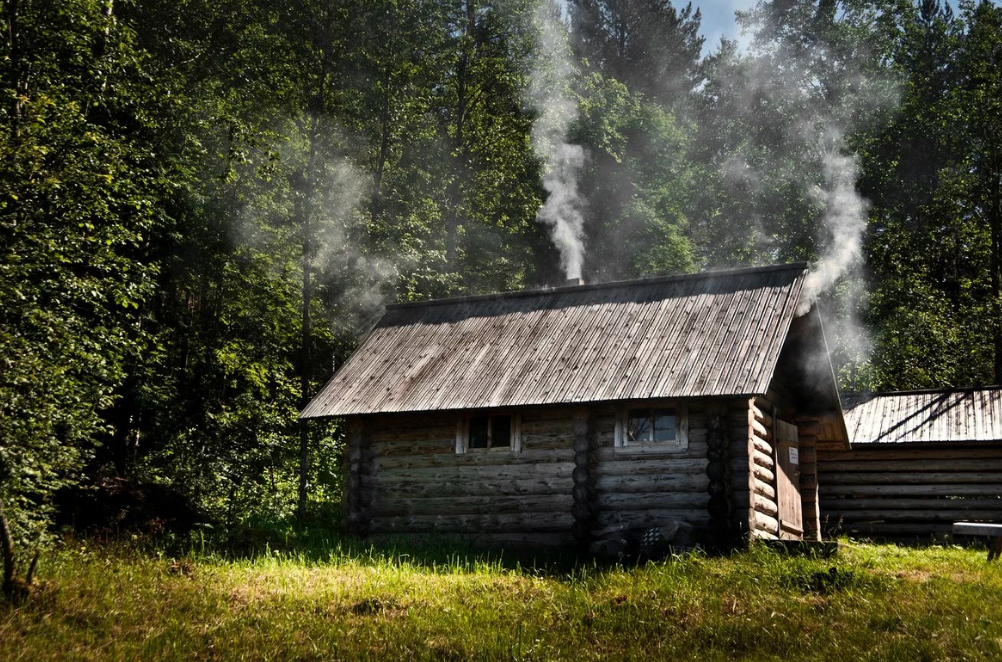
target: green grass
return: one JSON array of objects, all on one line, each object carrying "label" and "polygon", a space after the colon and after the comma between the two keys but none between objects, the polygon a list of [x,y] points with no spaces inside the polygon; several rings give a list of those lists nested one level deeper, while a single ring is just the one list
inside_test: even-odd
[{"label": "green grass", "polygon": [[987,565],[984,552],[954,548],[909,549],[847,543],[836,559],[791,557],[759,548],[722,559],[692,555],[637,567],[563,566],[554,562],[536,567],[509,559],[437,549],[405,552],[355,546],[314,546],[304,553],[265,553],[249,559],[229,559],[205,552],[178,558],[83,543],[45,558],[40,570],[44,582],[30,602],[19,607],[0,606],[0,660],[340,660],[579,660],[602,659],[674,660],[1002,660],[1002,564]]}]

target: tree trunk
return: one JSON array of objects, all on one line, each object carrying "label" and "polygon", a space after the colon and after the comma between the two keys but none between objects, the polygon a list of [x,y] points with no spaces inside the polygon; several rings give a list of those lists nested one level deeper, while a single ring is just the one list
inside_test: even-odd
[{"label": "tree trunk", "polygon": [[0,551],[3,557],[3,576],[2,589],[6,592],[10,592],[12,588],[15,574],[15,560],[12,535],[9,526],[2,500],[0,498]]},{"label": "tree trunk", "polygon": [[446,259],[450,268],[455,268],[458,239],[458,228],[460,224],[460,208],[462,200],[463,182],[466,175],[467,160],[465,138],[465,121],[468,110],[468,93],[470,61],[474,54],[475,48],[477,3],[473,0],[467,0],[465,7],[466,13],[466,24],[465,33],[461,39],[461,51],[456,73],[457,87],[457,101],[455,119],[454,151],[456,164],[455,178],[449,188],[449,211],[446,230],[447,234]]},{"label": "tree trunk", "polygon": [[378,158],[373,177],[372,213],[374,219],[378,215],[381,205],[381,185],[386,163],[388,159],[391,128],[391,71],[388,65],[383,81],[385,86],[380,120],[381,126],[380,146]]},{"label": "tree trunk", "polygon": [[[302,266],[302,311],[300,383],[301,388],[300,409],[305,408],[310,401],[310,375],[312,368],[311,335],[312,267],[312,258],[314,247],[312,220],[312,205],[315,186],[315,172],[319,138],[319,118],[315,113],[310,120],[310,150],[309,159],[300,182],[301,190],[297,198],[296,212],[298,224],[302,232],[303,261]],[[308,482],[309,458],[309,429],[306,420],[299,420],[300,439],[299,478],[297,512],[300,522],[306,517]]]}]

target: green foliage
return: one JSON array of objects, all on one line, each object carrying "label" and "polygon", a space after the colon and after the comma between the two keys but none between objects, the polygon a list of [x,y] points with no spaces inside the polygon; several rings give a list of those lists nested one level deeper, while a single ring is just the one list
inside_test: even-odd
[{"label": "green foliage", "polygon": [[[11,0],[0,35],[0,277],[0,495],[21,541],[41,535],[55,490],[114,474],[177,487],[222,528],[291,518],[303,473],[297,411],[348,356],[388,301],[551,285],[561,281],[558,253],[536,215],[546,196],[530,138],[537,111],[526,103],[537,49],[533,1],[426,0],[258,1]],[[592,281],[687,272],[703,268],[818,258],[835,240],[825,218],[827,160],[836,155],[859,167],[856,189],[867,201],[864,270],[839,282],[824,300],[839,377],[851,389],[960,385],[997,381],[1002,373],[1000,135],[1002,14],[991,3],[963,4],[958,13],[936,2],[763,2],[741,20],[753,34],[749,51],[727,42],[703,58],[699,9],[658,0],[632,2],[572,1],[568,37],[578,57],[571,86],[580,116],[567,137],[588,155],[578,188],[585,198],[585,276]],[[342,429],[332,421],[306,435],[305,514],[336,518]]]}]

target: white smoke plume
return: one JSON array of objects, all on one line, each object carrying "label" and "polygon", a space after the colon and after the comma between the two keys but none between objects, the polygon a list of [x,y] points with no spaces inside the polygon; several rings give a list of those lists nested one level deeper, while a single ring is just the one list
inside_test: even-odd
[{"label": "white smoke plume", "polygon": [[[829,247],[809,273],[799,302],[797,315],[806,314],[815,303],[820,295],[832,289],[840,277],[859,264],[862,258],[862,241],[865,230],[869,205],[856,191],[858,168],[856,156],[830,151],[823,156],[825,179],[824,187],[814,194],[826,206],[822,222],[830,237]],[[834,144],[840,144],[842,140],[835,140]]]},{"label": "white smoke plume", "polygon": [[575,71],[566,28],[554,15],[548,0],[538,0],[534,19],[537,41],[528,102],[540,112],[532,131],[532,141],[535,154],[543,161],[545,173],[542,184],[547,193],[546,202],[537,213],[537,220],[551,227],[551,236],[561,255],[562,266],[568,279],[581,277],[584,255],[582,200],[579,194],[577,184],[579,174],[585,163],[585,154],[582,146],[567,143],[569,129],[578,116],[577,102],[571,90],[571,83]]}]

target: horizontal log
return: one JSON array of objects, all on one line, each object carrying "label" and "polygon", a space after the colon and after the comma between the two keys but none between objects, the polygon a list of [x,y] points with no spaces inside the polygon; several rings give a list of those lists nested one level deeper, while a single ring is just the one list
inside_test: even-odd
[{"label": "horizontal log", "polygon": [[709,483],[709,479],[705,474],[622,475],[615,475],[597,476],[596,481],[596,489],[605,493],[667,492],[705,492]]},{"label": "horizontal log", "polygon": [[825,471],[820,473],[819,480],[821,485],[841,486],[854,485],[899,484],[955,484],[959,485],[980,483],[987,484],[996,484],[1002,481],[1002,477],[997,473],[953,472],[898,472],[892,473],[850,472],[839,472]]},{"label": "horizontal log", "polygon": [[771,444],[767,441],[762,439],[756,435],[753,435],[752,440],[754,449],[770,457],[772,456],[773,448]]},{"label": "horizontal log", "polygon": [[695,509],[659,509],[655,510],[619,511],[599,511],[596,523],[596,528],[603,528],[611,526],[623,526],[629,528],[653,528],[677,521],[684,521],[697,526],[706,524],[709,520],[709,514],[705,510]]},{"label": "horizontal log", "polygon": [[753,473],[755,478],[766,483],[771,484],[775,484],[775,475],[772,471],[758,464],[753,464]]},{"label": "horizontal log", "polygon": [[684,508],[696,508],[705,510],[709,497],[705,492],[656,492],[652,493],[621,493],[615,494],[601,493],[597,499],[597,505],[600,510],[619,511],[671,509]]},{"label": "horizontal log", "polygon": [[573,443],[573,433],[559,436],[528,435],[523,432],[521,439],[521,444],[523,449],[543,450],[558,449],[569,449]]},{"label": "horizontal log", "polygon": [[753,461],[758,465],[766,468],[773,472],[774,469],[774,462],[772,457],[756,449],[753,452]]},{"label": "horizontal log", "polygon": [[757,420],[753,418],[751,424],[754,435],[764,440],[769,441],[773,440],[773,435],[771,431],[767,429],[764,425]]},{"label": "horizontal log", "polygon": [[874,484],[838,486],[822,482],[819,488],[820,498],[825,499],[840,496],[860,497],[879,496],[988,496],[1002,494],[1002,484],[959,484],[947,482],[943,484],[930,484],[878,485]]},{"label": "horizontal log", "polygon": [[799,449],[799,458],[801,467],[808,466],[808,465],[812,466],[816,465],[817,459],[817,451],[813,448],[805,447],[801,445]]},{"label": "horizontal log", "polygon": [[756,402],[752,406],[753,415],[757,421],[767,428],[772,428],[773,420],[772,416],[765,412]]},{"label": "horizontal log", "polygon": [[573,482],[570,475],[554,479],[539,478],[498,480],[449,481],[440,483],[423,481],[418,482],[404,481],[377,482],[373,477],[362,477],[362,485],[378,490],[378,494],[384,498],[411,498],[457,496],[501,496],[563,494],[570,494],[573,487]]},{"label": "horizontal log", "polygon": [[562,532],[569,531],[574,521],[569,512],[565,514],[543,513],[472,515],[451,515],[379,517],[373,517],[370,523],[370,530],[376,533],[405,532],[475,533]]},{"label": "horizontal log", "polygon": [[869,444],[875,448],[846,451],[820,453],[818,462],[827,462],[881,460],[934,460],[957,459],[1002,458],[1002,449],[999,445],[986,443],[984,446],[955,448],[926,448],[922,446],[899,444]]},{"label": "horizontal log", "polygon": [[424,515],[448,514],[453,515],[471,514],[552,512],[569,513],[573,504],[573,497],[569,494],[560,494],[513,496],[501,496],[493,495],[414,498],[390,498],[379,495],[375,496],[370,510],[374,516]]},{"label": "horizontal log", "polygon": [[756,477],[754,477],[754,492],[762,496],[775,500],[776,494],[774,486],[764,482]]},{"label": "horizontal log", "polygon": [[760,530],[775,535],[779,535],[779,523],[776,518],[761,512],[753,510],[751,516],[751,520],[754,524],[754,529]]},{"label": "horizontal log", "polygon": [[407,469],[387,469],[377,472],[376,476],[380,483],[387,484],[398,482],[419,482],[423,481],[440,482],[455,480],[471,480],[481,478],[487,480],[513,480],[539,476],[557,477],[562,476],[570,476],[575,466],[573,462],[549,462],[545,463],[509,464],[493,466],[480,466],[476,465],[432,467]]},{"label": "horizontal log", "polygon": [[372,431],[369,436],[370,442],[374,444],[381,444],[389,447],[398,446],[405,446],[409,443],[419,442],[431,439],[442,439],[455,438],[457,425],[455,421],[444,424],[436,425],[423,425],[407,427],[396,426]]},{"label": "horizontal log", "polygon": [[708,447],[705,442],[695,442],[690,438],[687,448],[683,451],[664,446],[659,447],[657,444],[628,446],[624,448],[616,448],[611,446],[599,448],[597,454],[600,461],[605,462],[631,461],[631,456],[655,456],[661,461],[668,461],[685,459],[692,460],[700,460],[705,464]]},{"label": "horizontal log", "polygon": [[[975,511],[956,509],[896,510],[881,510],[874,509],[863,511],[842,511],[837,514],[844,522],[950,522],[968,520],[975,516],[979,521],[1002,522],[1002,509],[995,511]],[[825,512],[829,516],[836,516],[835,512]]]},{"label": "horizontal log", "polygon": [[636,475],[663,474],[667,473],[678,474],[700,474],[705,472],[707,464],[706,458],[685,458],[667,456],[657,459],[619,459],[613,462],[601,462],[596,468],[596,476],[608,476],[629,474]]},{"label": "horizontal log", "polygon": [[932,462],[924,462],[920,460],[899,460],[891,458],[881,460],[825,462],[820,463],[820,470],[831,472],[921,472],[925,471],[946,472],[980,472],[985,473],[994,472],[998,473],[1002,472],[1002,459],[979,458],[975,459],[945,459]]},{"label": "horizontal log", "polygon": [[752,501],[752,507],[755,511],[775,517],[778,515],[778,507],[775,501],[762,496],[758,494],[752,494],[751,503]]},{"label": "horizontal log", "polygon": [[502,451],[483,452],[475,450],[460,454],[453,452],[447,453],[437,453],[413,456],[402,456],[376,457],[374,464],[377,469],[406,469],[438,467],[485,466],[508,465],[539,464],[558,462],[573,462],[573,450],[569,448],[556,450],[524,450],[520,452]]},{"label": "horizontal log", "polygon": [[985,510],[1002,511],[1002,499],[994,498],[944,498],[928,497],[926,498],[825,498],[820,501],[822,508],[827,512],[843,512],[853,510],[886,509],[917,510],[938,509]]},{"label": "horizontal log", "polygon": [[818,451],[829,451],[827,452],[843,450],[847,447],[843,442],[827,441],[816,441],[816,447]]},{"label": "horizontal log", "polygon": [[379,457],[413,456],[427,454],[455,452],[455,432],[449,437],[430,437],[415,441],[403,441],[372,443],[370,447],[373,455]]},{"label": "horizontal log", "polygon": [[778,536],[773,533],[759,529],[755,529],[749,533],[752,539],[759,540],[778,540]]}]

